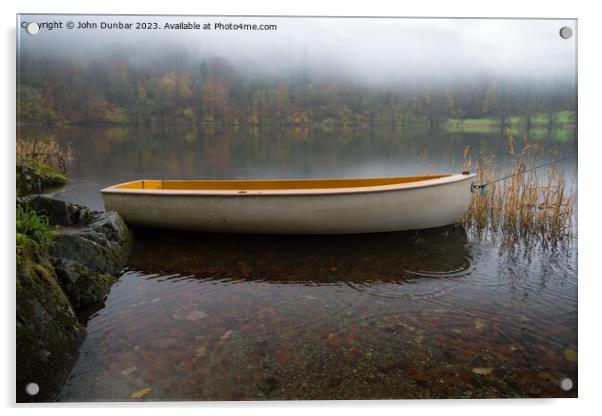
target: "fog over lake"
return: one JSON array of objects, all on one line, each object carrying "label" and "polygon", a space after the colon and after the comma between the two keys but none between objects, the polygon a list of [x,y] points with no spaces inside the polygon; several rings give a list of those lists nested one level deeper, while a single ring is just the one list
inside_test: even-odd
[{"label": "fog over lake", "polygon": [[[69,57],[86,62],[100,58],[102,54],[127,56],[129,60],[140,65],[188,56],[207,57],[220,56],[248,74],[287,74],[299,68],[307,69],[314,76],[381,84],[408,81],[440,82],[466,80],[476,77],[508,77],[535,78],[541,81],[571,81],[575,78],[576,35],[567,40],[560,38],[560,27],[569,26],[576,33],[576,20],[371,18],[323,18],[168,16],[77,16],[21,15],[21,21],[42,23],[63,22],[63,29],[48,30],[43,27],[36,36],[28,35],[24,28],[18,31],[20,53]],[[216,23],[277,25],[277,30],[264,31],[238,30],[214,30]],[[211,30],[164,30],[165,24],[211,23]],[[102,23],[132,23],[132,29],[99,29]],[[158,24],[156,30],[135,30],[137,22]],[[74,22],[75,29],[69,30],[64,26],[69,20]],[[95,29],[77,29],[79,24],[99,27]]]}]

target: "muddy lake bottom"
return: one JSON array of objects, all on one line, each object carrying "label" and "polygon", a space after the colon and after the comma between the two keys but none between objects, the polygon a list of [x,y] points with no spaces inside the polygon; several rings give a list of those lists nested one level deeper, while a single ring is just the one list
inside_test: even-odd
[{"label": "muddy lake bottom", "polygon": [[[361,399],[480,398],[533,397],[575,397],[577,393],[577,289],[576,252],[549,253],[535,249],[530,254],[502,252],[497,244],[471,240],[460,226],[418,232],[326,237],[248,236],[135,230],[135,244],[126,270],[111,290],[104,305],[87,321],[87,336],[75,366],[58,399],[64,401]],[[570,378],[574,386],[568,392],[560,388],[561,381]]]}]

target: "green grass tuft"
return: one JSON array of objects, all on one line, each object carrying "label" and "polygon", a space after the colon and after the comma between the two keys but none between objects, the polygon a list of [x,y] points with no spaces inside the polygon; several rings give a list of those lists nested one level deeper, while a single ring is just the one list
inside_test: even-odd
[{"label": "green grass tuft", "polygon": [[49,227],[49,221],[47,217],[38,214],[33,210],[17,205],[16,212],[16,240],[17,264],[20,264],[20,260],[24,257],[37,257],[45,253],[52,243],[55,233]]}]

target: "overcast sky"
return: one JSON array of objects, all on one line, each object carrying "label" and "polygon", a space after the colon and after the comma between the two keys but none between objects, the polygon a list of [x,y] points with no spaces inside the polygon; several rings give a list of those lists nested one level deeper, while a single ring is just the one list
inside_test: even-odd
[{"label": "overcast sky", "polygon": [[[21,15],[21,22],[63,22],[63,29],[49,30],[42,28],[37,35],[28,35],[23,28],[18,28],[18,41],[21,52],[67,54],[86,60],[114,50],[126,51],[129,57],[143,61],[149,56],[155,60],[169,57],[169,51],[183,49],[193,56],[206,57],[219,56],[227,58],[240,70],[255,72],[282,73],[306,64],[315,73],[370,82],[387,82],[412,79],[433,80],[467,78],[479,75],[491,75],[499,77],[527,76],[539,79],[573,80],[576,72],[576,35],[567,41],[559,36],[560,27],[567,26],[576,31],[576,21],[570,20],[443,19],[359,18],[331,18],[215,17],[99,16]],[[161,29],[165,24],[178,22],[272,24],[279,26],[276,31],[172,30],[82,30],[65,28],[67,21],[96,23],[105,22],[157,22]]]}]

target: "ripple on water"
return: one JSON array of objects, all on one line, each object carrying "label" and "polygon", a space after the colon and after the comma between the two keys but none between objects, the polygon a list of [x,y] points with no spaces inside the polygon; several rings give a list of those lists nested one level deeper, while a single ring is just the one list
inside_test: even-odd
[{"label": "ripple on water", "polygon": [[[90,319],[82,353],[59,399],[64,400],[126,400],[134,392],[149,388],[148,399],[234,399],[462,397],[467,392],[485,398],[495,390],[502,395],[536,396],[557,394],[556,379],[576,376],[576,362],[566,361],[576,347],[576,309],[573,270],[542,260],[543,266],[533,260],[509,262],[500,257],[496,247],[468,244],[462,232],[429,232],[418,239],[412,234],[341,239],[242,237],[193,235],[182,237],[175,233],[145,239],[133,249],[130,268],[110,291],[105,307]],[[474,374],[474,368],[493,373],[485,378]],[[538,384],[538,374],[547,378]]]}]

